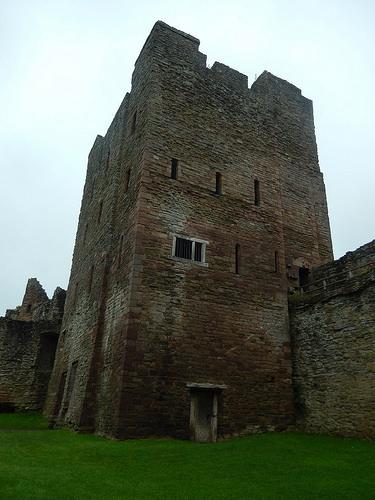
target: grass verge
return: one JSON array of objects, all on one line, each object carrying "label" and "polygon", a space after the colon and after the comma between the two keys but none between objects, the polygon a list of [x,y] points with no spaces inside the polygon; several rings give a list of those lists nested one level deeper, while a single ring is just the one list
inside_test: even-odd
[{"label": "grass verge", "polygon": [[48,430],[45,421],[38,415],[0,414],[0,499],[17,499],[150,499],[308,499],[375,499],[375,444],[356,440],[294,433],[257,435],[206,445],[166,439],[158,440],[111,441],[92,435],[81,435],[65,430]]}]

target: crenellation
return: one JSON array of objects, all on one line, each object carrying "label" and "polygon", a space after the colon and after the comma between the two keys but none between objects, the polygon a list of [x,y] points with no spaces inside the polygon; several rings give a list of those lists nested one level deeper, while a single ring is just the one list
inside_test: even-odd
[{"label": "crenellation", "polygon": [[234,69],[219,62],[215,62],[211,68],[211,72],[217,77],[230,86],[240,90],[248,90],[248,77]]}]

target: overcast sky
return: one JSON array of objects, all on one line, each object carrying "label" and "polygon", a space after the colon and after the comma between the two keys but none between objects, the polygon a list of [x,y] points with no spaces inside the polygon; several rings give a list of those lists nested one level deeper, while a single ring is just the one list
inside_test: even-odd
[{"label": "overcast sky", "polygon": [[217,60],[248,75],[250,84],[265,69],[301,88],[303,95],[313,99],[320,164],[325,178],[334,248],[336,258],[375,238],[373,220],[375,212],[374,126],[375,106],[375,1],[371,0],[230,0],[151,1],[97,0],[0,0],[0,70],[1,78],[0,107],[1,188],[0,207],[0,315],[21,302],[28,277],[38,277],[50,296],[56,286],[67,287],[87,161],[87,155],[97,134],[104,134],[125,93],[129,91],[133,65],[144,42],[155,21],[160,19],[199,38],[201,42],[200,50],[207,54],[209,65]]}]

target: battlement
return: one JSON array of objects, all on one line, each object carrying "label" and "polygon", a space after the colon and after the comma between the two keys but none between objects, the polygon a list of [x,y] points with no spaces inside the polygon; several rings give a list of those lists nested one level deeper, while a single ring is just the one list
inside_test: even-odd
[{"label": "battlement", "polygon": [[266,71],[263,72],[252,85],[250,89],[248,87],[248,76],[216,60],[210,69],[206,64],[207,56],[199,51],[200,41],[199,39],[189,34],[170,26],[162,21],[157,21],[153,27],[145,43],[135,64],[136,68],[141,63],[145,56],[160,57],[173,61],[173,56],[184,60],[191,63],[197,69],[210,70],[210,75],[216,77],[217,81],[239,91],[248,91],[249,95],[254,94],[284,93],[290,96],[301,96],[301,90],[294,85]]},{"label": "battlement", "polygon": [[302,295],[291,296],[290,301],[291,305],[295,307],[304,307],[321,302],[325,302],[337,296],[343,295],[343,296],[359,292],[363,289],[375,283],[375,239],[354,251],[348,252],[341,258],[313,269],[308,283],[304,288]]}]

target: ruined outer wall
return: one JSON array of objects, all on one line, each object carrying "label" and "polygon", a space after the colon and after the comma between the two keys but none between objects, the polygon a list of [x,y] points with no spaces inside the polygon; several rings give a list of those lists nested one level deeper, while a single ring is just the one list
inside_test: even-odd
[{"label": "ruined outer wall", "polygon": [[[40,356],[42,336],[47,335],[51,328],[50,323],[37,323],[0,318],[0,409],[9,410],[36,410],[42,408],[52,367],[51,363],[43,364]],[[53,352],[52,363],[54,356],[54,350]]]},{"label": "ruined outer wall", "polygon": [[294,359],[294,379],[300,426],[307,431],[375,439],[375,242],[372,242],[330,264],[315,269],[307,293],[300,297],[296,296],[291,298],[291,313]]},{"label": "ruined outer wall", "polygon": [[37,410],[43,407],[54,360],[57,341],[64,307],[65,291],[58,287],[50,301],[36,278],[32,278],[28,282],[22,305],[15,309],[7,311],[6,317],[0,318],[0,410]]}]

